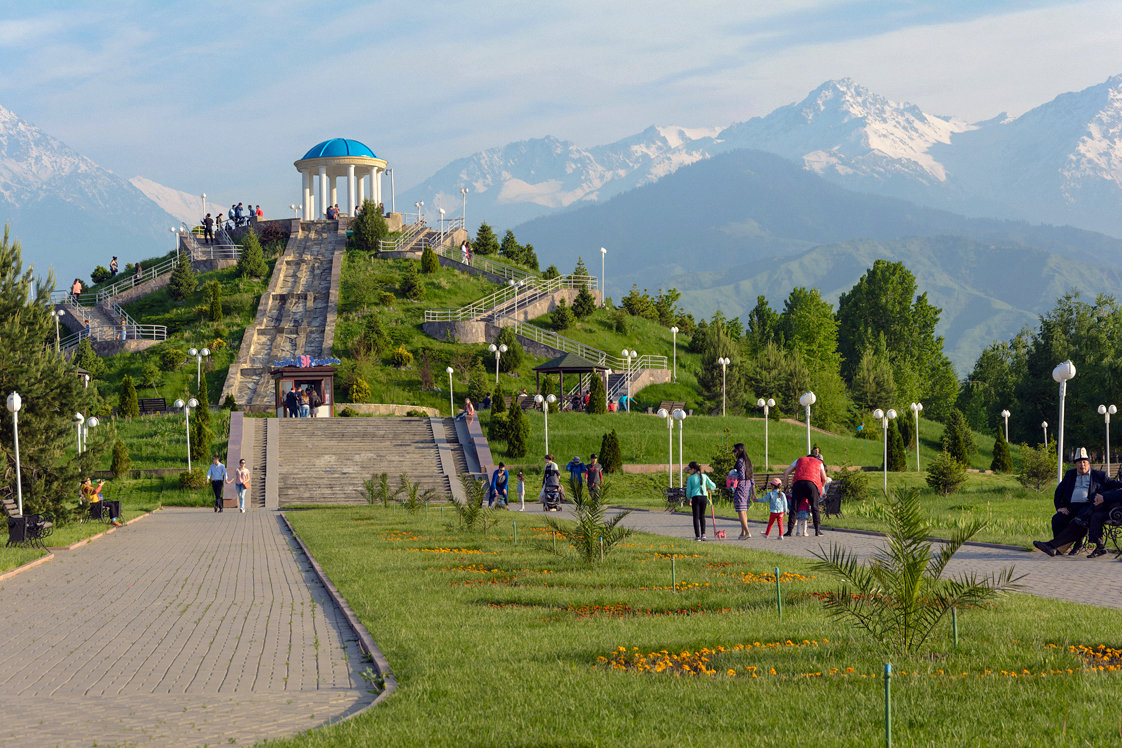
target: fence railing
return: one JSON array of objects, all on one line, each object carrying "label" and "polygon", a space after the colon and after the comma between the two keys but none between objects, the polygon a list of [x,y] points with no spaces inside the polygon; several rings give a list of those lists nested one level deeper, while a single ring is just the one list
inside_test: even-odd
[{"label": "fence railing", "polygon": [[99,290],[96,295],[96,304],[103,304],[115,296],[140,284],[172,271],[176,265],[177,259],[172,257],[152,266],[142,267],[139,275],[135,273],[125,277],[121,280]]},{"label": "fence railing", "polygon": [[538,278],[532,278],[519,285],[508,285],[479,300],[460,308],[429,309],[425,311],[425,321],[463,321],[475,319],[481,316],[507,310],[514,310],[516,301],[520,304],[529,303],[544,295],[563,289],[578,289],[583,287],[592,290],[597,286],[595,277],[568,275],[545,280]]},{"label": "fence railing", "polygon": [[631,359],[629,370],[627,359],[611,355],[601,350],[560,335],[553,331],[545,330],[534,325],[507,318],[501,324],[512,328],[516,334],[567,353],[573,353],[593,362],[607,367],[614,373],[623,373],[628,372],[633,375],[644,369],[667,369],[667,357],[644,355]]},{"label": "fence railing", "polygon": [[429,228],[422,221],[406,225],[400,235],[393,239],[383,239],[379,241],[378,251],[399,251],[403,248],[413,243],[417,236]]},{"label": "fence railing", "polygon": [[[500,277],[506,280],[525,280],[538,279],[538,275],[528,270],[496,260],[486,256],[470,254],[467,264],[471,266]],[[463,262],[463,255],[459,247],[442,245],[437,241],[429,242],[427,236],[424,240],[437,254],[458,262]]]},{"label": "fence railing", "polygon": [[84,339],[88,339],[92,342],[102,342],[136,340],[152,340],[161,341],[166,340],[167,334],[166,326],[160,325],[142,325],[133,323],[115,327],[101,325],[89,327],[62,339],[60,343],[60,350],[68,351],[74,348]]}]

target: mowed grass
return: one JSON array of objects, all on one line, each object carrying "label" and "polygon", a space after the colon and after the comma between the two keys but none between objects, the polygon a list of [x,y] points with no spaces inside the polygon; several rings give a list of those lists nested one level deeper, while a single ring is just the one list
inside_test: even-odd
[{"label": "mowed grass", "polygon": [[[283,741],[280,745],[791,745],[871,745],[884,741],[883,663],[893,663],[894,737],[899,745],[1022,745],[1062,739],[1065,744],[1098,745],[1117,740],[1117,724],[1103,707],[1118,692],[1119,673],[1088,671],[1063,647],[1079,644],[1118,645],[1122,613],[1018,595],[1005,597],[991,608],[959,611],[960,645],[955,651],[948,620],[941,624],[923,653],[907,657],[886,652],[845,624],[828,618],[814,593],[834,588],[830,580],[815,576],[805,561],[741,548],[636,535],[600,566],[589,568],[555,554],[537,516],[504,512],[484,536],[454,529],[449,510],[415,517],[379,506],[289,513],[291,521],[387,657],[399,687],[385,702],[352,720]],[[709,659],[714,676],[613,670],[602,663],[621,647],[644,654],[726,648]],[[775,581],[765,576],[775,568],[807,577],[783,583],[783,618],[775,610]],[[671,590],[671,555],[675,555],[678,590]],[[519,545],[512,544],[512,521],[518,521]]]}]

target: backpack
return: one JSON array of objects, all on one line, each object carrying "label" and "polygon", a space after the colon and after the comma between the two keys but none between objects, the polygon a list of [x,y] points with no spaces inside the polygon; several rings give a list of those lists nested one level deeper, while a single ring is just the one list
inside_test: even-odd
[{"label": "backpack", "polygon": [[735,491],[739,483],[739,472],[735,469],[730,470],[726,477],[726,489],[731,492]]}]

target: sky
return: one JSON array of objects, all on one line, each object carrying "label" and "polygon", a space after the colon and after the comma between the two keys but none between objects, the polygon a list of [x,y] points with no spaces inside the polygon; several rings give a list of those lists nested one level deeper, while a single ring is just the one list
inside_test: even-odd
[{"label": "sky", "polygon": [[928,112],[976,122],[1000,114],[1018,115],[1065,92],[1086,88],[1122,71],[1122,4],[1116,0],[1077,2],[1054,0],[812,0],[645,2],[434,0],[426,3],[271,0],[233,3],[138,1],[6,3],[0,15],[0,104],[125,178],[141,175],[180,190],[263,204],[268,215],[282,214],[299,195],[299,177],[292,164],[314,144],[333,137],[357,138],[391,163],[398,191],[419,183],[449,162],[489,147],[550,135],[587,147],[609,143],[655,125],[714,127],[745,120],[798,100],[826,80],[848,77],[891,100],[912,102]]}]

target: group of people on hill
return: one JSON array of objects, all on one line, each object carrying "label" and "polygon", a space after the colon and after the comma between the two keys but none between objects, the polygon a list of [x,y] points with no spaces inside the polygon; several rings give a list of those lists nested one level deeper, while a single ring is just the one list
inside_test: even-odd
[{"label": "group of people on hill", "polygon": [[1078,447],[1072,455],[1073,467],[1067,471],[1054,490],[1054,506],[1056,511],[1051,520],[1052,539],[1045,541],[1034,541],[1034,547],[1052,557],[1066,552],[1070,555],[1076,555],[1088,545],[1093,546],[1086,558],[1097,558],[1107,554],[1104,538],[1104,529],[1113,510],[1122,508],[1122,481],[1112,478],[1103,471],[1091,469],[1090,455],[1086,447]]}]

